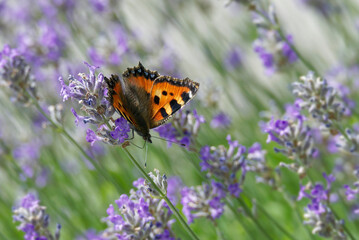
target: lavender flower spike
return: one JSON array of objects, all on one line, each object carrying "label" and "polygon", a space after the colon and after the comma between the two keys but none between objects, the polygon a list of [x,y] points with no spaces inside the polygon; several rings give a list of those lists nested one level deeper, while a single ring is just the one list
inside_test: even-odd
[{"label": "lavender flower spike", "polygon": [[58,224],[55,234],[51,234],[48,228],[50,219],[49,220],[49,215],[45,213],[46,207],[39,205],[39,202],[33,194],[27,194],[22,200],[20,206],[14,208],[13,213],[13,220],[16,222],[20,222],[18,229],[25,232],[24,240],[56,240],[60,239],[60,233],[61,225]]},{"label": "lavender flower spike", "polygon": [[224,210],[224,204],[222,200],[225,198],[226,194],[223,185],[219,183],[212,181],[211,185],[207,184],[204,184],[200,186],[188,188],[187,187],[183,188],[181,192],[182,198],[181,202],[183,206],[183,214],[188,218],[188,223],[192,223],[195,218],[205,217],[211,219],[209,220],[214,220],[218,218],[223,214]]},{"label": "lavender flower spike", "polygon": [[[229,145],[228,150],[223,146],[213,147],[206,146],[202,148],[200,152],[202,161],[200,164],[202,171],[208,171],[210,176],[212,175],[220,180],[231,195],[238,196],[241,191],[240,186],[244,180],[245,174],[244,165],[245,167],[245,158],[246,148],[238,143],[238,141],[232,141],[230,135],[228,135],[227,140]],[[238,182],[236,175],[242,168],[242,173],[241,180]]]},{"label": "lavender flower spike", "polygon": [[114,114],[115,110],[110,103],[106,100],[105,96],[106,92],[106,85],[104,81],[104,77],[101,72],[96,78],[95,71],[97,67],[92,66],[85,62],[89,69],[89,76],[83,73],[79,73],[79,79],[69,75],[69,86],[66,85],[61,77],[59,79],[62,88],[60,93],[64,101],[70,98],[78,100],[78,103],[83,107],[81,108],[86,114],[86,116],[82,117],[84,123],[100,124],[104,123],[104,118],[108,119]]},{"label": "lavender flower spike", "polygon": [[312,116],[327,127],[331,128],[333,121],[340,121],[347,108],[345,104],[340,100],[339,100],[337,92],[333,88],[329,86],[326,80],[319,77],[315,77],[314,72],[309,72],[306,76],[302,76],[299,82],[293,82],[293,94],[302,100],[299,105],[301,109],[307,109]]},{"label": "lavender flower spike", "polygon": [[275,151],[283,154],[294,160],[300,160],[302,164],[306,165],[310,164],[309,160],[318,156],[318,150],[314,146],[314,142],[312,129],[308,126],[304,126],[304,117],[299,115],[294,117],[294,119],[282,120],[283,119],[275,120],[273,117],[268,123],[264,130],[268,133],[268,137],[267,142],[273,141],[278,143],[283,148],[275,148]]},{"label": "lavender flower spike", "polygon": [[328,202],[330,199],[330,195],[332,183],[335,181],[335,177],[332,174],[328,175],[323,172],[323,176],[327,181],[326,187],[320,183],[316,183],[314,186],[310,184],[306,186],[301,186],[299,194],[298,199],[306,198],[310,199],[310,202],[304,210],[304,219],[305,219],[304,223],[313,227],[312,233],[324,237],[329,237],[333,239],[343,240],[347,239],[343,227],[344,221],[335,217],[331,210],[328,206]]},{"label": "lavender flower spike", "polygon": [[140,178],[132,184],[138,189],[131,189],[129,195],[122,194],[119,199],[115,201],[115,202],[119,210],[116,210],[115,206],[111,204],[107,210],[108,217],[105,219],[109,227],[101,233],[96,239],[161,239],[176,240],[171,230],[171,226],[174,221],[172,218],[172,213],[163,199],[157,198],[152,198],[147,190],[144,179]]},{"label": "lavender flower spike", "polygon": [[30,100],[26,93],[30,93],[33,97],[37,98],[37,94],[35,81],[33,77],[30,73],[30,66],[25,62],[24,58],[20,55],[16,49],[12,49],[6,44],[1,52],[0,50],[0,85],[8,87],[12,90],[14,96],[13,97],[14,100],[24,104],[28,104]]}]

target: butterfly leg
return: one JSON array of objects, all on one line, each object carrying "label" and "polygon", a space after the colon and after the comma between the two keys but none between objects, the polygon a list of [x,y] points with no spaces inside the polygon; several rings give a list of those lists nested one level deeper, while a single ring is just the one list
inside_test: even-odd
[{"label": "butterfly leg", "polygon": [[134,139],[134,129],[131,129],[132,131],[131,130],[132,136],[126,139],[126,140],[130,140]]}]

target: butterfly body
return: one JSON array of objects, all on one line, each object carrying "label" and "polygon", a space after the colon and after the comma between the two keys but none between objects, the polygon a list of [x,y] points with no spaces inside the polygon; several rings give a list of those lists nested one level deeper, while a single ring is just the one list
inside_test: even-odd
[{"label": "butterfly body", "polygon": [[161,76],[158,72],[145,69],[141,63],[137,67],[129,68],[123,73],[122,80],[116,75],[112,75],[109,79],[105,77],[105,80],[108,85],[108,97],[110,102],[113,106],[130,124],[132,129],[136,131],[146,141],[151,142],[150,129],[162,125],[176,112],[180,109],[194,97],[199,87],[199,84],[187,78],[183,80],[168,76]]}]

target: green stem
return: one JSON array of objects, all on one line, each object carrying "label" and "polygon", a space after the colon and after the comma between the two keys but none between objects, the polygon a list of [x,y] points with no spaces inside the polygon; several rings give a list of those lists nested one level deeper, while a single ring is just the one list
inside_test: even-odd
[{"label": "green stem", "polygon": [[221,230],[218,225],[215,221],[213,221],[214,227],[215,225],[216,234],[219,240],[225,240],[225,238]]},{"label": "green stem", "polygon": [[257,220],[254,216],[251,211],[241,198],[237,198],[237,199],[239,203],[243,208],[245,212],[252,220],[256,225],[261,232],[265,235],[267,239],[273,239],[266,231],[262,226]]},{"label": "green stem", "polygon": [[167,204],[173,212],[176,218],[187,232],[191,237],[193,239],[199,239],[196,235],[188,225],[182,216],[177,209],[168,198],[154,182],[140,165],[126,148],[124,148],[124,150],[131,161],[135,166],[141,173],[146,180],[151,183],[151,186],[153,186],[157,192],[161,195],[161,198],[165,200]]},{"label": "green stem", "polygon": [[262,204],[257,204],[258,209],[270,220],[273,224],[289,238],[292,239],[297,239],[293,236],[285,229],[273,218],[272,218],[270,214],[266,212],[266,210],[260,205]]},{"label": "green stem", "polygon": [[244,229],[248,236],[249,237],[254,240],[255,240],[254,237],[249,230],[249,229],[246,225],[243,220],[239,214],[238,210],[233,205],[229,199],[225,198],[226,206],[228,206],[231,210],[237,219],[240,224],[241,224],[243,229]]}]

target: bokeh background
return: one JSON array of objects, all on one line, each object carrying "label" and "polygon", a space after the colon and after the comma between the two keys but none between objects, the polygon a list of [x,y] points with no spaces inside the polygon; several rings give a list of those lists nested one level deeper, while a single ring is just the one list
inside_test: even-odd
[{"label": "bokeh background", "polygon": [[[118,184],[118,189],[102,176],[73,144],[49,123],[32,104],[20,104],[4,83],[0,94],[0,160],[0,239],[23,239],[24,233],[17,229],[18,224],[13,222],[13,209],[27,193],[32,192],[37,196],[51,218],[50,228],[53,232],[59,222],[62,226],[60,239],[75,239],[91,229],[101,232],[107,227],[102,219],[107,216],[106,208],[123,194],[128,194],[134,181],[142,177],[120,146],[114,146],[98,141],[92,146],[86,139],[86,130],[94,127],[81,123],[75,125],[71,107],[81,114],[77,100],[64,101],[60,95],[61,85],[57,78],[89,72],[84,61],[98,67],[97,72],[105,75],[120,74],[140,61],[147,68],[163,74],[183,78],[187,77],[201,84],[198,94],[184,110],[194,111],[205,119],[197,133],[191,136],[193,141],[190,149],[155,139],[148,147],[146,172],[156,169],[170,177],[179,176],[185,186],[198,186],[210,179],[200,169],[201,156],[198,151],[204,146],[228,145],[226,138],[228,134],[246,148],[258,142],[266,152],[265,165],[270,169],[268,177],[271,181],[257,182],[260,173],[247,172],[239,197],[252,213],[252,218],[235,199],[231,207],[226,204],[223,215],[217,219],[199,218],[189,225],[200,239],[323,239],[313,232],[313,226],[303,224],[305,209],[309,200],[296,201],[301,185],[309,181],[299,173],[279,166],[280,161],[291,165],[294,159],[273,150],[279,144],[266,142],[268,133],[263,132],[263,125],[273,116],[279,118],[286,112],[286,104],[293,104],[292,83],[311,70],[326,78],[339,94],[344,87],[352,104],[352,111],[340,122],[342,129],[353,126],[359,120],[355,113],[358,79],[359,2],[355,0],[342,1],[301,0],[245,1],[200,0],[192,1],[124,0],[120,1],[104,0],[72,0],[0,1],[0,50],[7,44],[18,51],[31,67],[31,73],[36,81],[39,104],[47,114],[58,114],[56,119],[86,152],[95,159]],[[352,236],[358,236],[358,218],[353,212],[355,202],[346,200],[343,184],[352,185],[358,180],[353,172],[358,165],[356,153],[330,149],[329,142],[337,136],[329,134],[325,141],[314,140],[320,154],[305,171],[311,172],[312,182],[325,182],[322,173],[335,173],[336,180],[332,187],[337,197],[331,204],[339,219],[343,219]],[[278,29],[288,37],[299,54],[293,61],[281,53],[285,40],[271,34]],[[131,145],[127,150],[143,165],[146,152]],[[177,221],[171,227],[177,238],[190,239],[188,234]],[[270,16],[274,10],[277,21],[268,24],[256,13],[256,9]],[[272,65],[258,51],[258,44],[273,54]],[[143,146],[143,140],[136,134],[133,143]],[[258,231],[258,222],[264,230]],[[216,125],[218,114],[222,117]],[[177,207],[182,208],[179,201]],[[152,130],[153,135],[159,134]]]}]

